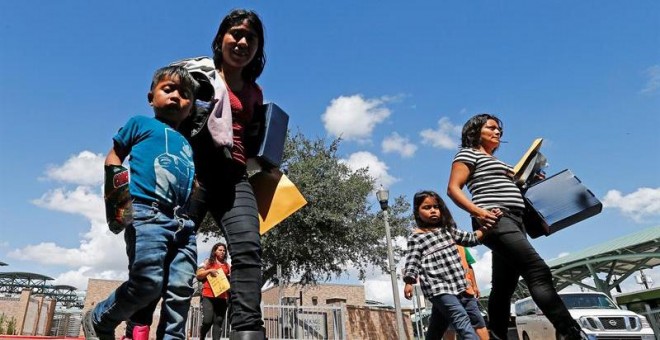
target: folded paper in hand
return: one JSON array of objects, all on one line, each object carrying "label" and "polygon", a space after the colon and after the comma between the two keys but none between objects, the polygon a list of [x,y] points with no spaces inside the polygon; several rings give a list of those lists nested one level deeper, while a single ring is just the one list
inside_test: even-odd
[{"label": "folded paper in hand", "polygon": [[212,290],[215,297],[216,297],[230,289],[230,285],[229,281],[224,272],[221,268],[217,272],[218,274],[214,276],[210,275],[206,277]]},{"label": "folded paper in hand", "polygon": [[514,167],[514,181],[520,188],[525,187],[531,176],[543,168],[546,164],[546,159],[539,151],[543,140],[541,137],[534,140],[532,144],[519,161]]},{"label": "folded paper in hand", "polygon": [[260,234],[262,235],[289,216],[307,204],[307,202],[295,185],[289,180],[287,176],[276,170],[269,172],[260,172],[250,177],[249,181],[253,187],[258,206],[260,225]]}]

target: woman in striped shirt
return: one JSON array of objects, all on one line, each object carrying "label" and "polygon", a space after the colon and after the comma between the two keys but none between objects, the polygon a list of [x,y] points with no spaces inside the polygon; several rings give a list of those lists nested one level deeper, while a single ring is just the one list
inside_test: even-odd
[{"label": "woman in striped shirt", "polygon": [[[454,158],[447,190],[448,196],[460,207],[472,216],[473,228],[497,226],[493,231],[485,236],[482,243],[492,250],[492,288],[488,303],[489,329],[498,337],[506,340],[507,336],[511,298],[521,275],[525,279],[533,299],[558,331],[566,339],[581,339],[580,327],[570,314],[559,297],[553,284],[550,269],[529,242],[524,232],[523,213],[525,206],[520,189],[513,183],[513,168],[493,156],[500,144],[502,133],[502,123],[496,116],[488,114],[480,114],[473,117],[463,126],[461,148]],[[471,200],[462,190],[466,184],[471,195]],[[495,214],[494,210],[505,212],[501,217]]]}]

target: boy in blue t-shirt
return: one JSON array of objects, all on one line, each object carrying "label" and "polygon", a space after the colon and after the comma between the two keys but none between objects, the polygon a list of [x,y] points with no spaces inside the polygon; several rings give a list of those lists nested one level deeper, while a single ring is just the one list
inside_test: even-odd
[{"label": "boy in blue t-shirt", "polygon": [[[130,118],[126,124],[113,138],[114,145],[106,157],[106,208],[111,231],[118,233],[124,228],[127,253],[129,258],[129,279],[84,315],[83,330],[87,339],[114,339],[115,328],[123,321],[128,320],[137,312],[155,305],[153,301],[163,300],[157,338],[185,338],[185,324],[193,291],[192,283],[196,268],[196,231],[193,223],[183,212],[192,190],[194,170],[191,145],[176,129],[183,120],[191,114],[196,83],[185,68],[178,66],[168,66],[155,71],[148,98],[156,117],[137,116]],[[127,174],[121,164],[129,154],[130,182],[126,189]]]}]

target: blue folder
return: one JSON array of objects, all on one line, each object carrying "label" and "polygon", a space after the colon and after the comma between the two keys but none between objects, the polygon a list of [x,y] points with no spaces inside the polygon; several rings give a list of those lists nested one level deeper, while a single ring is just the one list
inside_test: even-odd
[{"label": "blue folder", "polygon": [[287,113],[274,103],[268,103],[263,105],[263,123],[259,132],[259,144],[257,153],[257,157],[274,167],[278,167],[281,165],[287,133],[289,117]]}]

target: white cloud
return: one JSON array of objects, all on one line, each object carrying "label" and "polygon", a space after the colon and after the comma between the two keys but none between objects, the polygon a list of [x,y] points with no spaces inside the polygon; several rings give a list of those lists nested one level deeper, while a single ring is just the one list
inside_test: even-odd
[{"label": "white cloud", "polygon": [[[65,247],[53,242],[44,242],[17,249],[8,253],[8,257],[47,265],[62,266],[72,269],[62,273],[55,277],[55,284],[64,284],[73,286],[79,289],[86,289],[88,278],[123,280],[127,279],[127,266],[128,262],[123,234],[116,235],[110,232],[105,220],[105,213],[104,202],[100,192],[100,187],[96,190],[89,186],[81,185],[73,189],[59,188],[48,191],[39,198],[32,201],[37,207],[73,214],[81,215],[89,221],[90,230],[80,236],[79,246],[75,247]],[[198,259],[202,259],[208,256],[210,249],[217,239],[211,238],[205,241],[200,237],[198,244]],[[76,163],[85,157],[78,157],[75,161],[69,160],[61,169],[67,168],[72,169],[76,166],[67,166]],[[63,174],[68,172],[64,171],[59,173]]]},{"label": "white cloud", "polygon": [[374,155],[365,151],[352,153],[347,160],[340,160],[343,162],[355,171],[359,169],[368,168],[368,172],[375,180],[376,188],[380,185],[387,187],[396,182],[398,179],[392,176],[387,172],[389,168],[385,163],[381,161]]},{"label": "white cloud", "polygon": [[609,190],[602,200],[603,206],[607,208],[615,208],[620,210],[625,215],[630,217],[637,222],[640,222],[649,217],[660,216],[660,188],[639,188],[638,190],[630,194],[624,195],[619,191],[615,190]]},{"label": "white cloud", "polygon": [[47,178],[63,182],[81,185],[94,185],[103,182],[103,173],[104,156],[101,154],[95,154],[89,151],[83,151],[76,155],[72,156],[60,166],[50,164],[45,172]]},{"label": "white cloud", "polygon": [[9,257],[21,260],[26,260],[48,265],[60,265],[72,268],[77,268],[86,266],[95,268],[91,270],[95,272],[108,271],[108,270],[120,272],[125,270],[127,266],[127,259],[125,253],[125,246],[123,234],[117,235],[110,232],[105,222],[101,223],[92,222],[90,230],[80,236],[81,238],[78,248],[67,248],[52,242],[44,242],[34,245],[29,245],[21,249],[15,250],[8,254]]},{"label": "white cloud", "polygon": [[59,285],[68,285],[73,286],[81,290],[86,290],[90,278],[110,280],[126,280],[128,277],[128,271],[125,265],[123,270],[99,270],[94,267],[84,266],[74,270],[68,271],[60,274],[54,278],[54,284]]},{"label": "white cloud", "polygon": [[341,96],[332,100],[330,104],[322,115],[322,120],[327,131],[336,136],[349,140],[359,140],[369,138],[375,126],[379,123],[383,122],[391,113],[389,109],[383,105],[392,98],[370,99],[366,99],[359,95],[352,96]]},{"label": "white cloud", "polygon": [[478,248],[470,248],[469,250],[471,254],[476,261],[472,266],[474,270],[477,281],[477,285],[482,293],[491,290],[492,266],[492,251],[486,248],[486,252],[480,258]]},{"label": "white cloud", "polygon": [[[86,289],[89,278],[116,280],[126,280],[128,276],[127,266],[128,260],[125,249],[123,234],[115,235],[110,232],[105,222],[101,224],[92,224],[90,231],[81,236],[80,246],[76,248],[66,248],[51,242],[45,242],[9,252],[8,257],[20,260],[31,261],[41,264],[50,265],[65,266],[73,269],[55,276],[54,284],[70,285],[82,290]],[[219,239],[213,238],[204,241],[201,237],[198,241],[198,263],[208,256],[211,248]]]},{"label": "white cloud", "polygon": [[408,138],[404,138],[394,131],[390,136],[386,137],[382,142],[381,146],[384,153],[397,152],[403,157],[408,158],[413,156],[417,149],[417,146],[410,142]]},{"label": "white cloud", "polygon": [[40,207],[52,210],[60,211],[73,214],[79,214],[84,216],[94,222],[101,223],[105,221],[105,211],[103,198],[91,188],[87,186],[79,186],[72,191],[62,188],[51,190],[44,194],[38,199],[33,200],[32,203]]},{"label": "white cloud", "polygon": [[442,117],[438,122],[438,127],[436,130],[426,129],[420,132],[420,135],[424,144],[429,144],[436,148],[445,149],[453,149],[457,148],[460,139],[462,126],[453,125],[448,117]]},{"label": "white cloud", "polygon": [[[393,306],[394,304],[392,283],[390,274],[379,273],[379,275],[368,279],[364,281],[366,299],[380,302],[387,305]],[[399,295],[399,299],[402,304],[406,301],[403,297],[403,284],[398,283],[401,280],[397,280],[397,287]]]},{"label": "white cloud", "polygon": [[645,86],[641,92],[643,93],[650,94],[657,93],[660,89],[660,65],[654,65],[650,67],[645,71],[648,78],[647,82]]}]

